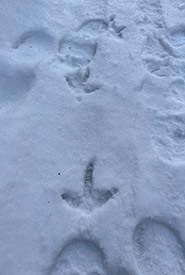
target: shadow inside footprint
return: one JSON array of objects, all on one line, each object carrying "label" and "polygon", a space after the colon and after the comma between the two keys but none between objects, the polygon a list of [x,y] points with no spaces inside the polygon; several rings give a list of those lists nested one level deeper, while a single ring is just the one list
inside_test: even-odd
[{"label": "shadow inside footprint", "polygon": [[84,87],[84,89],[85,93],[89,94],[95,92],[95,91],[100,90],[100,89],[102,86],[103,85],[99,84],[88,82],[90,83],[87,83]]},{"label": "shadow inside footprint", "polygon": [[169,39],[171,43],[175,46],[185,46],[185,24],[180,24],[182,25],[178,25],[173,27],[169,29]]},{"label": "shadow inside footprint", "polygon": [[69,86],[70,87],[74,89],[79,89],[83,88],[89,77],[90,73],[90,71],[88,67],[84,68],[80,68],[76,70],[72,73],[67,75],[66,78],[66,80]]},{"label": "shadow inside footprint", "polygon": [[53,52],[54,48],[54,41],[53,39],[46,31],[42,30],[31,30],[33,31],[28,31],[22,34],[17,40],[14,44],[12,48],[18,53],[21,54],[21,58],[23,56],[24,58],[29,59],[29,58],[34,60],[37,59],[41,59],[44,57],[42,56],[47,56],[48,54]]},{"label": "shadow inside footprint", "polygon": [[119,269],[119,270],[117,274],[118,275],[136,275],[132,272],[131,272],[124,268],[123,268]]},{"label": "shadow inside footprint", "polygon": [[133,238],[133,243],[134,253],[139,269],[143,275],[159,275],[157,274],[166,275],[181,275],[185,274],[184,244],[177,232],[165,223],[149,218],[139,223],[135,230]]},{"label": "shadow inside footprint", "polygon": [[76,239],[69,242],[62,250],[57,257],[48,275],[83,275],[81,274],[88,275],[106,275],[105,258],[102,250],[97,244],[92,241],[86,240]]},{"label": "shadow inside footprint", "polygon": [[76,69],[73,73],[71,73],[67,74],[65,78],[68,85],[72,90],[72,91],[78,95],[78,94],[83,93],[89,94],[94,92],[100,89],[102,85],[101,85],[97,83],[88,82],[90,75],[90,69],[87,67],[84,67]]},{"label": "shadow inside footprint", "polygon": [[29,67],[21,66],[16,64],[12,64],[4,59],[0,59],[0,102],[5,102],[7,103],[12,101],[17,100],[25,96],[27,93],[32,87],[32,86],[36,79],[36,77],[32,69],[28,68]]}]

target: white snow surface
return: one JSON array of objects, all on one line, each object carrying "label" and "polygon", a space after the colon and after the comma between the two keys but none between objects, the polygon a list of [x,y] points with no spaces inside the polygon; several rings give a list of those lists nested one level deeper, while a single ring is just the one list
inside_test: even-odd
[{"label": "white snow surface", "polygon": [[0,0],[0,177],[0,275],[173,275],[185,275],[185,64],[185,4],[184,0],[21,0]]}]

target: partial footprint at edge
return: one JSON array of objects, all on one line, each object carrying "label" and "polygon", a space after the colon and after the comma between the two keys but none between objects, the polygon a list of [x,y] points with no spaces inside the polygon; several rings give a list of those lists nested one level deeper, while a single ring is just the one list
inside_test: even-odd
[{"label": "partial footprint at edge", "polygon": [[175,46],[178,47],[185,46],[185,24],[181,24],[170,28],[168,31],[169,33],[168,38],[171,43]]},{"label": "partial footprint at edge", "polygon": [[50,270],[49,275],[102,275],[106,275],[105,258],[102,250],[97,244],[92,241],[86,240],[76,239],[69,242],[61,251],[58,255],[53,265]]},{"label": "partial footprint at edge", "polygon": [[138,3],[139,15],[139,27],[141,28],[142,34],[143,32],[143,31],[151,27],[154,28],[161,30],[164,26],[165,24],[163,19],[161,3],[161,0],[138,0],[137,3]]},{"label": "partial footprint at edge", "polygon": [[185,161],[185,115],[183,114],[181,115],[171,115],[161,116],[157,118],[156,119],[154,123],[154,128],[152,137],[153,141],[153,145],[155,150],[161,158],[168,161],[173,163],[174,164],[184,163]]},{"label": "partial footprint at edge", "polygon": [[185,107],[185,83],[183,79],[184,78],[176,78],[170,83],[169,88],[166,94],[166,97],[171,104],[169,109],[175,110],[178,111],[184,111]]},{"label": "partial footprint at edge", "polygon": [[33,70],[28,67],[24,66],[21,66],[17,64],[12,64],[12,62],[8,61],[3,58],[0,58],[0,102],[4,102],[6,103],[23,98],[32,87],[36,79],[36,77],[33,71]]},{"label": "partial footprint at edge", "polygon": [[185,274],[185,266],[184,249],[183,242],[176,231],[166,224],[162,222],[152,219],[148,218],[139,223],[135,230],[133,238],[133,246],[135,258],[139,269],[142,275],[173,275],[181,275]]},{"label": "partial footprint at edge", "polygon": [[15,52],[22,56],[21,57],[21,58],[34,60],[33,61],[42,59],[44,56],[48,56],[48,54],[53,52],[54,48],[54,43],[53,39],[46,31],[42,30],[31,30],[33,31],[28,31],[24,33],[20,36],[12,47]]},{"label": "partial footprint at edge", "polygon": [[142,83],[140,91],[141,92],[140,97],[141,103],[147,107],[153,109],[153,110],[173,112],[183,112],[185,109],[185,83],[183,79],[179,77],[174,79],[167,84],[168,83],[165,83],[163,79],[159,79],[156,83],[156,79],[146,76],[148,77],[145,77]]},{"label": "partial footprint at edge", "polygon": [[159,77],[170,76],[180,77],[178,76],[185,77],[185,68],[184,70],[185,62],[185,24],[179,24],[174,26],[169,29],[167,27],[164,20],[164,13],[162,5],[161,0],[138,0],[139,13],[141,18],[138,23],[141,34],[144,34],[145,40],[143,46],[142,57],[143,63],[145,67],[150,73],[155,75]]}]

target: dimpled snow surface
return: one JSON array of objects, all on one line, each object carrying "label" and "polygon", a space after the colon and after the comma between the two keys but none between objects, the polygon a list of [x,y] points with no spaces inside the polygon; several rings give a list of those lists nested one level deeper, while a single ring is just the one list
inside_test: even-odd
[{"label": "dimpled snow surface", "polygon": [[23,0],[0,0],[0,177],[0,275],[185,275],[185,66],[185,0]]}]

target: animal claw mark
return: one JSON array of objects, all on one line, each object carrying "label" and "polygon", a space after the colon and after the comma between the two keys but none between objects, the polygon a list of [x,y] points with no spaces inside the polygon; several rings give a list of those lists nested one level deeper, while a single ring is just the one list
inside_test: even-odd
[{"label": "animal claw mark", "polygon": [[95,195],[97,200],[100,204],[105,202],[114,197],[114,196],[118,191],[118,189],[116,188],[111,188],[111,190],[105,191],[101,190],[103,191],[99,190],[95,190]]},{"label": "animal claw mark", "polygon": [[77,195],[76,197],[75,194],[71,193],[65,193],[61,195],[62,199],[66,201],[69,205],[75,207],[79,207],[82,203],[82,199],[81,197]]},{"label": "animal claw mark", "polygon": [[87,83],[84,88],[84,91],[88,94],[92,93],[98,90],[100,90],[101,86],[101,85],[89,83]]},{"label": "animal claw mark", "polygon": [[118,193],[118,189],[116,188],[112,188],[109,190],[98,189],[94,188],[94,179],[93,175],[94,169],[94,164],[95,164],[94,160],[91,160],[88,164],[85,171],[84,182],[84,190],[82,195],[79,195],[69,191],[61,195],[62,199],[65,201],[72,207],[80,208],[86,211],[92,211],[94,208],[99,207],[105,204],[109,199],[113,198],[116,193]]},{"label": "animal claw mark", "polygon": [[111,32],[115,33],[118,37],[122,38],[123,37],[123,33],[122,33],[124,29],[125,31],[126,27],[127,26],[122,25],[118,25],[114,22],[116,21],[112,21],[110,27]]},{"label": "animal claw mark", "polygon": [[87,197],[91,196],[92,195],[93,179],[94,163],[94,161],[90,161],[88,165],[87,165],[84,181],[84,196]]}]

